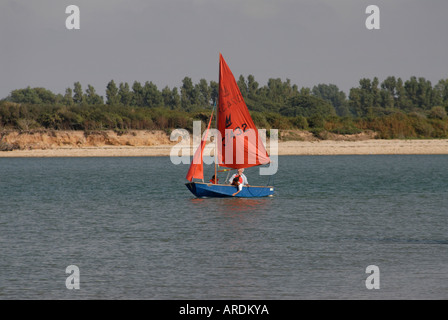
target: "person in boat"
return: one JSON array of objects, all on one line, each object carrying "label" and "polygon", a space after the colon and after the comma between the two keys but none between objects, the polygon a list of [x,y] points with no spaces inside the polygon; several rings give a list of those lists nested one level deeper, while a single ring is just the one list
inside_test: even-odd
[{"label": "person in boat", "polygon": [[247,178],[244,174],[244,168],[240,168],[239,170],[238,168],[238,173],[233,174],[230,178],[229,181],[231,181],[233,183],[234,178],[238,176],[242,178],[242,185],[247,186],[249,186]]},{"label": "person in boat", "polygon": [[[213,175],[211,179],[209,181],[210,183],[215,184],[215,175]],[[216,178],[216,184],[218,184],[219,180],[220,179]]]},{"label": "person in boat", "polygon": [[232,195],[234,196],[239,193],[242,189],[243,186],[249,186],[247,178],[244,174],[244,169],[242,168],[240,168],[236,174],[232,175],[229,181],[233,182],[230,184],[238,186],[238,191]]},{"label": "person in boat", "polygon": [[243,178],[241,176],[237,176],[233,175],[235,176],[233,179],[231,184],[235,186],[237,186],[238,190],[237,192],[232,194],[232,196],[234,196],[240,192],[242,191],[243,183]]}]

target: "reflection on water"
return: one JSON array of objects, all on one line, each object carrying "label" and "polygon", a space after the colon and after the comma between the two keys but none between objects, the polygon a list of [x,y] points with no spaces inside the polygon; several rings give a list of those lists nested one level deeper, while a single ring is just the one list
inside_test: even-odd
[{"label": "reflection on water", "polygon": [[192,198],[191,201],[197,208],[201,210],[212,207],[218,212],[227,214],[247,212],[254,213],[269,210],[272,203],[272,197],[258,198],[246,198],[230,197],[228,198]]},{"label": "reflection on water", "polygon": [[273,198],[196,198],[190,200],[193,205],[193,210],[198,212],[201,216],[209,221],[214,221],[213,229],[218,243],[222,242],[229,251],[233,248],[246,246],[253,241],[258,238],[261,230],[270,226],[266,220],[270,216],[276,212],[272,210]]}]

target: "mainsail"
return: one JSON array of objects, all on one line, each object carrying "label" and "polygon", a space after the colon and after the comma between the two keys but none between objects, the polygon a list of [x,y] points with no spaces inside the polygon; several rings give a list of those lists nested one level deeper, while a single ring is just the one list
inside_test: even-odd
[{"label": "mainsail", "polygon": [[237,169],[251,167],[269,163],[270,160],[256,127],[251,117],[240,90],[230,69],[220,53],[219,84],[218,122],[217,126],[221,136],[222,140],[217,150],[218,154],[219,165],[225,167]]}]

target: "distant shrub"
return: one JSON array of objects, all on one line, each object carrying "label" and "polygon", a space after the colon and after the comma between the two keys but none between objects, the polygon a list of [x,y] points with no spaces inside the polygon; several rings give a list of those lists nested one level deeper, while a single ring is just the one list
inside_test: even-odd
[{"label": "distant shrub", "polygon": [[252,111],[251,114],[252,119],[253,119],[255,125],[259,128],[267,128],[269,127],[269,123],[267,122],[266,118],[263,113],[254,111]]},{"label": "distant shrub", "polygon": [[434,106],[436,107],[432,107],[429,113],[429,117],[433,119],[443,119],[447,118],[447,112],[444,107],[438,106]]},{"label": "distant shrub", "polygon": [[355,124],[352,117],[347,117],[341,118],[337,117],[333,117],[328,119],[325,123],[324,128],[330,132],[333,133],[337,134],[348,135],[360,133],[363,131],[355,125]]},{"label": "distant shrub", "polygon": [[37,129],[41,126],[33,119],[19,118],[16,122],[18,129],[22,131],[27,131],[33,129]]},{"label": "distant shrub", "polygon": [[434,130],[433,126],[431,125],[423,114],[415,112],[411,112],[408,117],[415,131],[417,137],[421,138],[428,137],[432,137]]},{"label": "distant shrub", "polygon": [[378,134],[378,138],[383,139],[394,139],[413,138],[417,137],[414,127],[409,119],[405,114],[397,112],[393,114],[381,117],[369,119],[368,124],[369,129],[376,131]]},{"label": "distant shrub", "polygon": [[317,114],[308,118],[307,120],[309,127],[314,129],[317,128],[324,128],[325,122],[325,121],[322,115],[318,114]]},{"label": "distant shrub", "polygon": [[296,128],[305,130],[309,128],[309,124],[307,120],[304,116],[298,115],[292,119],[292,123]]},{"label": "distant shrub", "polygon": [[289,121],[289,119],[277,113],[271,112],[265,115],[267,123],[268,123],[269,127],[270,128],[282,130],[285,129],[291,129],[291,124]]},{"label": "distant shrub", "polygon": [[448,138],[448,121],[444,120],[436,119],[429,119],[430,123],[432,126],[434,130],[431,135],[432,138]]}]

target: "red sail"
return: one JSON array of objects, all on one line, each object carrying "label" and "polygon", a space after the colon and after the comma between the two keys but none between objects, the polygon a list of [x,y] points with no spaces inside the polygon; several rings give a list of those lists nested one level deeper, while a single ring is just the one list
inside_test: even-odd
[{"label": "red sail", "polygon": [[204,137],[201,141],[200,145],[196,151],[193,158],[193,162],[191,164],[188,172],[185,178],[191,182],[193,178],[200,179],[204,180],[203,167],[203,151],[205,147],[209,130],[213,116],[213,110],[212,112],[206,132]]},{"label": "red sail", "polygon": [[256,127],[253,122],[238,86],[230,69],[220,53],[219,86],[218,127],[222,140],[222,148],[218,148],[219,160],[221,166],[232,168],[245,168],[269,163],[270,160]]}]

